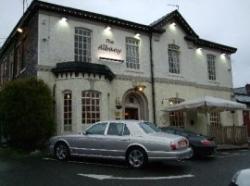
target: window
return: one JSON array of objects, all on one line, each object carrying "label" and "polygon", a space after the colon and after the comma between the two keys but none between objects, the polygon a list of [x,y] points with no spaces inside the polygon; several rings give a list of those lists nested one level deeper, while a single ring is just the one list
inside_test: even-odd
[{"label": "window", "polygon": [[[184,128],[184,114],[183,112],[179,112],[175,111],[176,112],[170,112],[169,115],[170,126],[181,128]],[[170,98],[169,101],[170,102],[173,104],[177,104],[182,102],[185,100],[178,98]]]},{"label": "window", "polygon": [[215,56],[213,55],[207,55],[207,60],[208,76],[209,80],[216,80],[216,71]]},{"label": "window", "polygon": [[91,31],[87,29],[81,28],[75,28],[75,61],[80,62],[91,62]]},{"label": "window", "polygon": [[220,114],[219,112],[214,112],[210,113],[210,125],[214,126],[218,126],[216,127],[220,126],[221,123]]},{"label": "window", "polygon": [[96,91],[83,91],[82,94],[82,124],[89,124],[94,123],[100,121],[100,93]]},{"label": "window", "polygon": [[122,123],[111,123],[110,122],[109,127],[107,134],[110,135],[122,136],[123,132],[124,124]]},{"label": "window", "polygon": [[139,69],[140,68],[139,59],[139,40],[138,40],[134,38],[126,38],[126,62],[127,68],[135,69]]},{"label": "window", "polygon": [[100,123],[98,124],[97,124],[89,128],[86,132],[86,134],[91,135],[104,135],[107,124],[108,123]]},{"label": "window", "polygon": [[169,68],[169,72],[171,73],[180,74],[180,69],[179,54],[180,53],[179,50],[179,46],[178,46],[174,44],[170,44],[168,47],[168,54]]},{"label": "window", "polygon": [[157,128],[155,124],[148,122],[142,122],[144,123],[140,123],[139,125],[143,130],[144,132],[148,134],[149,133],[159,132],[162,131],[158,128]]},{"label": "window", "polygon": [[64,131],[71,131],[72,129],[72,93],[68,91],[64,93]]},{"label": "window", "polygon": [[124,127],[123,136],[127,136],[130,135],[130,132],[127,126],[125,125]]}]

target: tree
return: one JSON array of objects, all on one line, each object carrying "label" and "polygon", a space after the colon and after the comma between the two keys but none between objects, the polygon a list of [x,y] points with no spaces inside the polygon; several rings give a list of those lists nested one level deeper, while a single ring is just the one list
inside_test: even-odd
[{"label": "tree", "polygon": [[0,122],[2,125],[2,129],[5,136],[8,140],[10,145],[28,150],[33,150],[33,149],[42,147],[51,135],[53,134],[55,127],[53,115],[53,99],[49,88],[42,80],[38,80],[34,78],[29,79],[24,79],[16,80],[12,81],[6,85],[0,93]]}]

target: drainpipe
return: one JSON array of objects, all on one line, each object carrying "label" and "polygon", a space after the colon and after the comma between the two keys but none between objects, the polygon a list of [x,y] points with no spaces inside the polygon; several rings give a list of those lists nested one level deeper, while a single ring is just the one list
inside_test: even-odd
[{"label": "drainpipe", "polygon": [[150,64],[151,78],[151,82],[152,88],[151,86],[152,92],[151,91],[152,95],[152,102],[153,118],[153,122],[156,123],[156,116],[155,101],[155,87],[154,72],[153,54],[152,43],[152,31],[150,34]]}]

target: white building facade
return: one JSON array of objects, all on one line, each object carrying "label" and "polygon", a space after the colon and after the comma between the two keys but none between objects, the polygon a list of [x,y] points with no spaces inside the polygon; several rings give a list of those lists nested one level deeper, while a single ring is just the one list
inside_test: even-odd
[{"label": "white building facade", "polygon": [[[158,125],[169,125],[186,128],[202,133],[207,133],[207,124],[222,125],[231,125],[234,121],[237,125],[241,125],[241,118],[229,112],[217,113],[210,113],[210,122],[206,123],[202,114],[196,113],[183,113],[179,112],[167,113],[161,112],[164,108],[182,101],[204,96],[211,96],[232,100],[232,76],[230,55],[236,52],[235,48],[200,39],[177,10],[149,25],[143,25],[107,16],[60,6],[52,4],[36,1],[30,7],[17,26],[26,25],[25,30],[33,26],[34,37],[35,59],[29,59],[24,57],[23,68],[18,65],[21,61],[13,60],[13,70],[9,64],[9,79],[21,76],[27,71],[26,76],[30,76],[27,69],[34,69],[33,75],[45,81],[51,89],[55,100],[55,112],[58,134],[80,132],[90,124],[100,120],[121,119],[133,119],[154,121]],[[5,83],[4,74],[4,55],[9,49],[8,39],[1,52],[2,75],[1,82]],[[36,24],[31,24],[32,19]],[[30,33],[26,33],[28,38]]]}]

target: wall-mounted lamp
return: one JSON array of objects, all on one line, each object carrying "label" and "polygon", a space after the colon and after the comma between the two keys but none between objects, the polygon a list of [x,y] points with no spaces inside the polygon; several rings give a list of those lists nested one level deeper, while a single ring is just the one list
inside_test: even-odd
[{"label": "wall-mounted lamp", "polygon": [[134,37],[134,38],[139,39],[140,39],[140,34],[138,33],[136,33]]},{"label": "wall-mounted lamp", "polygon": [[17,32],[22,33],[23,33],[23,29],[19,27],[17,28]]},{"label": "wall-mounted lamp", "polygon": [[62,17],[61,20],[63,22],[67,22],[67,18],[66,17]]},{"label": "wall-mounted lamp", "polygon": [[111,27],[109,26],[105,26],[105,30],[108,31],[112,30],[111,29]]},{"label": "wall-mounted lamp", "polygon": [[120,97],[117,97],[115,101],[115,105],[117,109],[121,109],[122,108],[122,104],[120,100]]},{"label": "wall-mounted lamp", "polygon": [[143,92],[145,90],[146,86],[144,85],[138,84],[140,85],[138,85],[134,87],[135,91]]},{"label": "wall-mounted lamp", "polygon": [[177,23],[173,22],[172,21],[171,26],[175,27],[177,25],[175,24]]}]

